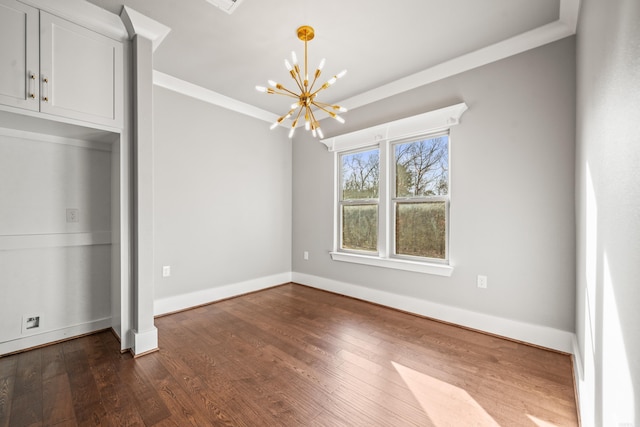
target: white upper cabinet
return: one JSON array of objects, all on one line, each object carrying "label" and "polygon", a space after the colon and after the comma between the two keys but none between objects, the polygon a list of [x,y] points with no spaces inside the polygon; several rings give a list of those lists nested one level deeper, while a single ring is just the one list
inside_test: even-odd
[{"label": "white upper cabinet", "polygon": [[118,128],[123,127],[123,43],[66,20],[13,0],[0,0],[0,104],[37,111],[56,116]]},{"label": "white upper cabinet", "polygon": [[38,10],[13,0],[0,0],[0,103],[15,107],[37,111],[39,107],[39,63]]},{"label": "white upper cabinet", "polygon": [[41,111],[52,114],[113,126],[122,127],[123,48],[121,43],[45,12],[40,11],[40,49]]}]

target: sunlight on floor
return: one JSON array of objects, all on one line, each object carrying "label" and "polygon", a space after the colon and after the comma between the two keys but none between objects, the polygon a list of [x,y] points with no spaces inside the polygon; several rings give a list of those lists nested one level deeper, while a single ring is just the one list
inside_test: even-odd
[{"label": "sunlight on floor", "polygon": [[452,426],[455,420],[455,425],[493,426],[499,427],[498,423],[483,409],[481,405],[468,394],[465,390],[442,381],[394,362],[391,362],[419,403],[436,427]]}]

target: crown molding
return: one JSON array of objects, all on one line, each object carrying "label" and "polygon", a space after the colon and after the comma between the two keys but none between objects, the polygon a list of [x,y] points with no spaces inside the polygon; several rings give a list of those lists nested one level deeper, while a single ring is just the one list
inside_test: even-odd
[{"label": "crown molding", "polygon": [[216,92],[191,83],[161,72],[153,70],[153,84],[160,87],[218,106],[233,111],[271,123],[275,122],[279,116],[249,104],[239,101]]},{"label": "crown molding", "polygon": [[172,29],[146,16],[127,6],[123,6],[120,17],[126,28],[130,37],[132,38],[137,35],[146,38],[152,42],[152,49],[154,52],[171,30]]},{"label": "crown molding", "polygon": [[[381,100],[476,68],[562,39],[576,34],[580,4],[580,0],[560,0],[558,20],[486,47],[439,64],[419,72],[339,102],[338,104],[347,106],[351,110],[376,102]],[[154,84],[252,117],[272,123],[278,119],[277,115],[210,90],[173,77],[158,71],[154,71]]]},{"label": "crown molding", "polygon": [[111,38],[121,41],[128,40],[128,35],[127,30],[118,16],[89,2],[82,0],[20,0],[21,2],[83,26]]},{"label": "crown molding", "polygon": [[559,40],[574,35],[576,31],[579,11],[580,0],[561,0],[558,20],[486,47],[439,64],[409,76],[341,101],[338,104],[347,106],[350,110],[435,82],[470,70]]},{"label": "crown molding", "polygon": [[560,3],[559,18],[559,22],[567,27],[572,34],[576,34],[579,16],[580,6],[580,0],[561,0]]}]

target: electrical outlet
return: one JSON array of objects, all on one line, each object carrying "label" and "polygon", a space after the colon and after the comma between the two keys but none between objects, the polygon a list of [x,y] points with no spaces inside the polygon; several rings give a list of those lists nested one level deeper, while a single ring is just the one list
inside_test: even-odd
[{"label": "electrical outlet", "polygon": [[22,334],[36,332],[40,327],[40,315],[24,315],[22,318]]},{"label": "electrical outlet", "polygon": [[478,275],[477,278],[477,287],[482,289],[486,289],[487,287],[487,283],[488,281],[487,276],[482,275]]},{"label": "electrical outlet", "polygon": [[308,251],[304,251],[303,254],[303,259],[305,260],[309,260],[309,253]]},{"label": "electrical outlet", "polygon": [[79,209],[75,208],[69,208],[67,209],[66,210],[66,222],[69,223],[79,223]]},{"label": "electrical outlet", "polygon": [[171,267],[169,266],[163,266],[162,269],[162,277],[170,277],[171,275]]}]

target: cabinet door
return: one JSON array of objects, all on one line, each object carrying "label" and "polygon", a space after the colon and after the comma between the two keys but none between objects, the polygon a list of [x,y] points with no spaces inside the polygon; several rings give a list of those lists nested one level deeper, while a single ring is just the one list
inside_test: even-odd
[{"label": "cabinet door", "polygon": [[47,113],[122,128],[123,106],[123,48],[121,43],[65,20],[42,11],[40,11],[40,100],[40,111]]},{"label": "cabinet door", "polygon": [[38,30],[38,10],[13,0],[0,0],[0,103],[11,106],[33,110],[38,110],[39,87],[38,82]]}]

